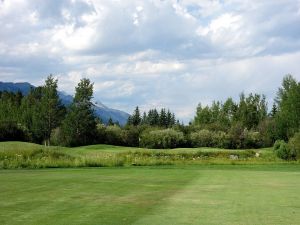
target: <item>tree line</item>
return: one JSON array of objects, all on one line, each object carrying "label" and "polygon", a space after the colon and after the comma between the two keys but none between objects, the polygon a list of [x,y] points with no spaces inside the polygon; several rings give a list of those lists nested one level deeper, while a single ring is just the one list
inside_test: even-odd
[{"label": "tree line", "polygon": [[286,142],[293,138],[300,128],[300,83],[291,75],[285,76],[275,98],[271,110],[268,109],[265,95],[253,93],[247,94],[241,93],[238,102],[229,97],[225,102],[215,101],[209,106],[198,105],[194,119],[187,125],[180,124],[174,113],[167,109],[151,109],[147,112],[141,112],[137,106],[125,125],[121,127],[118,123],[111,120],[107,125],[101,123],[101,119],[95,116],[92,100],[93,94],[93,84],[90,80],[85,78],[80,81],[75,89],[75,94],[72,104],[64,107],[59,98],[57,88],[57,79],[50,75],[43,86],[31,89],[30,93],[24,97],[21,93],[0,92],[0,140],[19,140],[67,146],[74,146],[101,143],[130,146],[138,146],[152,148],[197,147],[205,146],[210,147],[230,148],[234,149],[264,147],[272,146],[277,139]]}]

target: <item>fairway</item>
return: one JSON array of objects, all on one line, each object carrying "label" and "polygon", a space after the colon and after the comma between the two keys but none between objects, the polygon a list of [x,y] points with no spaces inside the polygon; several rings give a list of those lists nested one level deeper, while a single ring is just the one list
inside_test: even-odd
[{"label": "fairway", "polygon": [[261,166],[257,165],[240,166],[234,165],[190,166],[106,168],[67,169],[17,170],[0,170],[0,224],[5,225],[23,224],[22,225],[54,224],[58,225],[63,224],[165,224],[229,224],[258,225],[267,224],[274,225],[299,224],[300,218],[300,169],[298,165]]}]

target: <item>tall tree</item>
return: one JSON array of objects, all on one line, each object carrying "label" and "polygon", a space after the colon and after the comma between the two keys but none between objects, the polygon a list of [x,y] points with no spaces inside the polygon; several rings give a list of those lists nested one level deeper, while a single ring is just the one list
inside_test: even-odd
[{"label": "tall tree", "polygon": [[292,136],[300,129],[300,83],[295,80],[292,75],[288,75],[283,78],[282,86],[277,93],[276,102],[278,106],[278,111],[275,117],[276,125],[277,129],[277,138],[285,139],[286,140]]},{"label": "tall tree", "polygon": [[43,127],[42,122],[41,103],[42,96],[43,90],[42,92],[43,87],[38,87],[36,88],[32,88],[27,96],[23,98],[21,106],[22,114],[22,124],[30,131],[31,137],[33,142],[41,143],[44,139],[44,134],[43,129],[40,128]]},{"label": "tall tree", "polygon": [[142,119],[141,118],[140,112],[138,107],[138,105],[135,109],[133,114],[131,118],[132,124],[132,125],[136,126],[140,125]]},{"label": "tall tree", "polygon": [[167,127],[168,123],[167,118],[167,114],[165,108],[162,108],[160,112],[159,119],[159,125],[163,127]]},{"label": "tall tree", "polygon": [[145,125],[148,124],[148,120],[146,112],[143,112],[142,121],[141,119],[141,124]]},{"label": "tall tree", "polygon": [[44,85],[42,89],[42,95],[40,103],[41,123],[41,127],[39,128],[43,131],[44,135],[43,134],[44,138],[46,144],[50,145],[50,136],[53,129],[58,127],[60,125],[64,115],[64,107],[61,103],[58,93],[57,88],[57,79],[56,79],[51,75],[49,75],[46,80]]},{"label": "tall tree", "polygon": [[75,96],[72,104],[67,114],[62,126],[62,132],[64,136],[66,142],[65,144],[70,146],[83,145],[90,144],[94,142],[96,133],[96,118],[94,114],[93,105],[91,101],[93,94],[93,85],[89,79],[84,78],[80,81],[78,85],[75,89]]},{"label": "tall tree", "polygon": [[212,114],[210,108],[207,106],[203,108],[201,104],[199,104],[196,111],[196,115],[194,119],[194,124],[197,125],[205,125],[211,123]]}]

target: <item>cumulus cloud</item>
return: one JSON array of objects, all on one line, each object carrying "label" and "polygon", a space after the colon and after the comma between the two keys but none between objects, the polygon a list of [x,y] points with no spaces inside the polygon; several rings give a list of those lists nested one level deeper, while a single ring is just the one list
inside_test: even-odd
[{"label": "cumulus cloud", "polygon": [[37,0],[1,0],[0,5],[0,79],[4,81],[27,81],[39,85],[48,74],[53,73],[59,78],[59,88],[73,94],[76,83],[83,77],[89,77],[95,84],[95,98],[110,106],[130,112],[137,104],[146,110],[152,107],[168,107],[176,112],[181,119],[187,121],[193,117],[196,106],[200,101],[204,104],[208,104],[214,99],[224,100],[228,95],[237,98],[240,91],[265,93],[271,102],[284,74],[291,73],[299,79],[300,37],[300,0],[261,1],[257,0],[150,0],[146,1],[96,0],[63,0],[59,1],[47,0],[41,2]]}]

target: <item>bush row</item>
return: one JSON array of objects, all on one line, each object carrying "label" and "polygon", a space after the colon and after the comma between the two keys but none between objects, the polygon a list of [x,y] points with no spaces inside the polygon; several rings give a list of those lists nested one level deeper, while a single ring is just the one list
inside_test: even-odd
[{"label": "bush row", "polygon": [[[102,143],[114,145],[138,147],[157,149],[168,149],[180,147],[211,147],[231,149],[238,149],[257,148],[264,147],[265,145],[263,138],[260,132],[256,131],[251,131],[239,128],[233,129],[227,132],[221,131],[213,131],[205,129],[187,131],[177,128],[171,128],[165,129],[146,126],[128,126],[124,128],[115,125],[111,126],[106,126],[98,123],[95,139],[93,143]],[[64,145],[63,135],[61,135],[60,129],[55,129],[52,133],[51,140],[52,145]]]},{"label": "bush row", "polygon": [[191,145],[194,147],[212,147],[232,149],[258,148],[262,147],[263,146],[263,142],[261,136],[259,132],[249,131],[245,129],[241,132],[237,134],[235,133],[228,133],[221,131],[211,131],[203,129],[203,130],[192,132],[190,136]]}]

